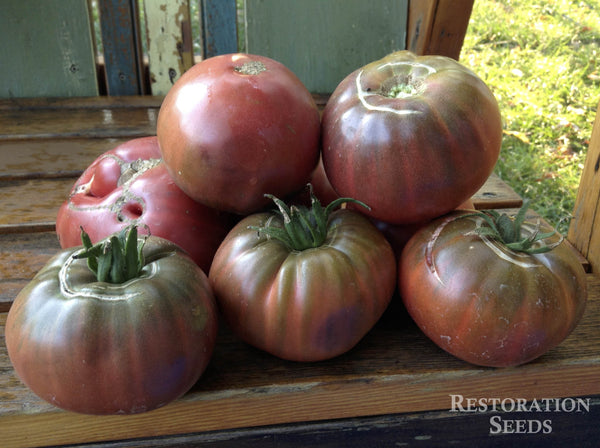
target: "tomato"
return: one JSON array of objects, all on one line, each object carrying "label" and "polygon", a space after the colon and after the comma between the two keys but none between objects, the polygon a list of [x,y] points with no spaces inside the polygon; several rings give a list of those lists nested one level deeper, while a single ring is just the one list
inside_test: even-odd
[{"label": "tomato", "polygon": [[[86,414],[127,414],[144,412],[164,405],[181,396],[195,384],[209,363],[216,339],[218,321],[216,304],[205,273],[177,246],[161,238],[149,236],[141,249],[144,261],[137,258],[132,264],[138,267],[127,280],[115,284],[112,274],[99,282],[82,257],[86,249],[81,247],[60,250],[18,295],[9,311],[5,330],[6,346],[17,375],[39,397],[60,408]],[[105,260],[96,264],[96,270],[122,272],[114,266],[130,266],[126,261],[109,263]],[[128,247],[128,242],[115,243],[115,237],[111,237],[112,247]],[[128,233],[126,238],[139,244],[132,250],[137,251],[142,243]],[[103,241],[94,247],[105,249]]]},{"label": "tomato", "polygon": [[491,173],[499,155],[502,135],[502,126],[499,108],[493,93],[477,75],[454,60],[440,56],[417,56],[407,51],[400,51],[360,68],[349,75],[339,84],[326,104],[322,118],[323,162],[326,174],[334,190],[341,196],[349,196],[371,205],[370,216],[392,224],[425,222],[449,212],[471,197],[483,184]]},{"label": "tomato", "polygon": [[416,323],[433,342],[456,357],[473,364],[498,367],[519,365],[537,358],[564,340],[576,326],[583,314],[587,295],[584,270],[571,248],[557,235],[551,236],[551,232],[536,235],[536,226],[523,222],[523,211],[513,220],[504,215],[495,215],[492,221],[497,228],[505,228],[500,238],[492,229],[489,216],[456,211],[436,220],[419,230],[409,241],[403,250],[399,264],[399,290],[406,308]]},{"label": "tomato", "polygon": [[245,215],[256,211],[267,204],[266,193],[284,196],[300,189],[305,185],[318,161],[320,137],[320,119],[317,107],[311,94],[297,77],[282,64],[267,57],[244,54],[229,54],[209,58],[193,66],[177,81],[165,97],[158,116],[157,133],[164,161],[170,174],[183,191],[196,200],[215,208]]},{"label": "tomato", "polygon": [[[389,241],[397,256],[399,258],[405,245],[418,230],[428,224],[431,221],[417,223],[399,224],[391,224],[380,220],[372,219],[373,222]],[[457,210],[472,210],[475,208],[472,199],[468,199],[457,207]]]},{"label": "tomato", "polygon": [[57,215],[56,230],[62,248],[74,247],[80,244],[80,227],[84,228],[94,242],[133,224],[146,228],[151,234],[170,240],[185,249],[202,269],[208,272],[212,258],[221,241],[233,226],[234,222],[232,216],[195,202],[175,185],[161,160],[157,137],[153,136],[130,140],[103,154],[90,165],[75,183],[67,200],[62,204]]},{"label": "tomato", "polygon": [[221,311],[233,331],[247,343],[281,358],[296,361],[316,361],[335,357],[353,348],[374,325],[387,307],[395,290],[396,278],[396,261],[389,243],[364,215],[348,209],[332,210],[340,201],[333,202],[324,210],[313,195],[313,209],[291,207],[278,203],[280,213],[257,213],[244,218],[232,230],[219,247],[209,274],[209,279]]}]

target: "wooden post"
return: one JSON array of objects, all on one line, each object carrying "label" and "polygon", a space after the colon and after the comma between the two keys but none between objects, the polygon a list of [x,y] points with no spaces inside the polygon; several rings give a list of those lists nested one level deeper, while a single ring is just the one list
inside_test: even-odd
[{"label": "wooden post", "polygon": [[410,0],[409,9],[407,41],[407,49],[418,54],[434,54],[448,56],[458,61],[472,10],[474,0]]},{"label": "wooden post", "polygon": [[165,95],[180,76],[193,65],[194,61],[190,15],[189,0],[144,0],[144,7],[146,26],[146,33],[148,48],[150,86],[152,95]]},{"label": "wooden post", "polygon": [[429,44],[431,27],[435,17],[438,0],[413,0],[409,1],[408,18],[407,43],[406,48],[416,54],[423,54]]},{"label": "wooden post", "polygon": [[570,227],[568,233],[568,239],[582,254],[589,262],[594,273],[600,273],[600,104],[596,116],[586,160],[579,187]]}]

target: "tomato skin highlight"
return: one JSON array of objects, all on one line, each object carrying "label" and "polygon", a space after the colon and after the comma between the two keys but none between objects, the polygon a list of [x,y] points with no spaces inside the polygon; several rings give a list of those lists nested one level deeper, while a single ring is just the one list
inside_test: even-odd
[{"label": "tomato skin highlight", "polygon": [[[466,212],[454,212],[432,222],[418,231],[405,246],[399,262],[399,291],[406,308],[415,322],[428,337],[441,348],[462,360],[477,365],[497,367],[514,366],[532,361],[562,342],[578,324],[584,312],[587,295],[585,272],[572,250],[564,242],[547,253],[531,255],[512,251],[499,243],[473,234],[482,219],[474,217],[462,217]],[[553,242],[560,237],[554,235]]]},{"label": "tomato skin highlight", "polygon": [[81,248],[65,249],[56,254],[18,295],[8,313],[5,333],[7,350],[18,377],[39,397],[60,408],[86,414],[131,414],[144,412],[163,406],[187,392],[199,379],[210,361],[216,340],[218,323],[216,303],[206,275],[179,247],[163,239],[151,236],[147,239],[143,250],[147,263],[140,276],[121,284],[98,282],[83,259],[72,261],[71,256]]},{"label": "tomato skin highlight", "polygon": [[[325,171],[334,190],[341,196],[354,198],[371,205],[371,211],[365,212],[374,218],[392,224],[408,224],[428,221],[449,212],[471,197],[484,183],[491,173],[499,155],[502,136],[501,116],[495,96],[480,78],[454,60],[440,56],[417,56],[407,51],[400,51],[373,62],[351,73],[339,84],[326,104],[322,118],[322,155]],[[388,97],[391,86],[404,83],[415,90],[397,97]]]},{"label": "tomato skin highlight", "polygon": [[102,198],[109,194],[118,187],[118,182],[121,175],[121,167],[119,163],[115,158],[107,157],[98,161],[92,179],[90,179],[89,192],[92,197]]},{"label": "tomato skin highlight", "polygon": [[271,213],[254,214],[240,221],[225,239],[217,252],[209,274],[209,278],[222,313],[233,331],[244,341],[260,349],[287,360],[310,362],[332,358],[346,352],[356,345],[379,319],[390,302],[395,289],[396,278],[396,261],[390,245],[366,217],[349,210],[339,210],[332,213],[329,220],[329,231],[325,243],[319,247],[297,251],[291,250],[281,242],[259,234],[248,226],[283,225],[279,217]]},{"label": "tomato skin highlight", "polygon": [[[165,97],[158,116],[157,133],[165,165],[178,186],[192,198],[211,207],[244,215],[257,211],[270,202],[263,195],[268,193],[283,197],[300,189],[305,185],[318,161],[320,137],[320,118],[316,104],[311,94],[296,76],[281,63],[262,56],[243,54],[230,54],[213,57],[200,62],[184,73]],[[244,66],[259,68],[249,73],[244,72]]]},{"label": "tomato skin highlight", "polygon": [[81,245],[80,235],[82,226],[94,243],[133,224],[140,226],[140,232],[147,233],[173,241],[189,253],[196,263],[207,273],[214,254],[220,243],[237,220],[233,215],[210,208],[191,199],[175,183],[160,160],[161,156],[156,135],[134,139],[121,144],[98,157],[84,172],[74,184],[68,197],[61,206],[57,215],[56,230],[62,249]]}]

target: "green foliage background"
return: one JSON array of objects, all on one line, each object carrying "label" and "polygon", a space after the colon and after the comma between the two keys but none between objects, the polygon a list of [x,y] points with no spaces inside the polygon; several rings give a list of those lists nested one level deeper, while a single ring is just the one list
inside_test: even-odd
[{"label": "green foliage background", "polygon": [[573,207],[590,137],[600,98],[600,66],[598,62],[598,50],[600,42],[600,1],[544,0],[476,0],[461,55],[461,62],[474,70],[493,90],[499,102],[504,122],[504,137],[500,159],[496,167],[497,174],[514,188],[519,194],[532,200],[532,207],[562,232],[566,232]]}]

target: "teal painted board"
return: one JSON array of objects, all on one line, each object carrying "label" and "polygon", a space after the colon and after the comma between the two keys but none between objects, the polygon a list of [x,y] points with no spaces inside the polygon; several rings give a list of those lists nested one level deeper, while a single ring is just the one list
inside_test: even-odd
[{"label": "teal painted board", "polygon": [[203,58],[207,58],[221,54],[234,53],[238,51],[237,36],[237,6],[235,0],[201,0],[202,46]]},{"label": "teal painted board", "polygon": [[87,0],[0,0],[0,98],[98,96],[98,87],[91,27]]},{"label": "teal painted board", "polygon": [[340,81],[349,73],[367,63],[380,58],[393,51],[405,49],[409,0],[246,0],[245,12],[246,44],[248,53],[260,54],[278,60],[295,72],[312,93],[331,93]]},{"label": "teal painted board", "polygon": [[100,0],[99,7],[102,41],[103,45],[106,79],[106,86],[108,95],[138,95],[146,93],[144,75],[141,39],[141,33],[139,22],[138,0]]}]

